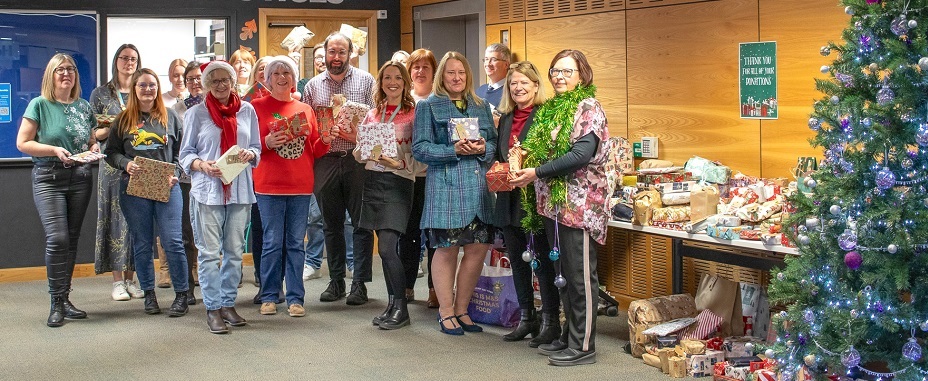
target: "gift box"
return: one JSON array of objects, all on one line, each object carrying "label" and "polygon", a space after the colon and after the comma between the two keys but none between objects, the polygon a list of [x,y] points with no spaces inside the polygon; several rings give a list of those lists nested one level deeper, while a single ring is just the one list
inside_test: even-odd
[{"label": "gift box", "polygon": [[480,140],[481,136],[480,135],[478,120],[477,118],[450,118],[448,128],[450,139],[453,142],[461,140],[468,140],[473,141]]},{"label": "gift box", "polygon": [[741,219],[735,216],[724,215],[718,214],[720,215],[714,215],[707,218],[708,225],[718,226],[729,227],[735,227],[743,225]]},{"label": "gift box", "polygon": [[751,363],[762,363],[761,359],[756,356],[748,356],[746,357],[726,357],[726,361],[728,362],[730,366],[737,367],[747,367],[751,372],[755,369],[751,369]]},{"label": "gift box", "polygon": [[755,222],[759,222],[769,218],[782,209],[782,204],[775,200],[773,201],[769,201],[762,203],[756,203],[748,204],[736,210],[734,214],[744,221]]},{"label": "gift box", "polygon": [[512,191],[514,188],[510,182],[514,177],[512,172],[510,170],[510,164],[497,162],[486,172],[487,185],[490,192],[501,192]]},{"label": "gift box", "polygon": [[69,160],[75,161],[81,163],[89,163],[97,161],[106,157],[106,155],[100,152],[86,151],[79,153],[68,157]]},{"label": "gift box", "polygon": [[657,355],[653,355],[649,353],[645,353],[641,355],[641,357],[645,364],[661,369],[661,363],[660,359]]},{"label": "gift box", "polygon": [[508,154],[508,160],[510,171],[514,172],[522,169],[522,164],[526,155],[527,155],[527,151],[521,147],[521,142],[516,141],[513,147],[509,149]]},{"label": "gift box", "polygon": [[205,98],[201,95],[197,95],[199,96],[191,96],[187,98],[183,101],[187,109],[189,109],[201,103],[204,99]]},{"label": "gift box", "polygon": [[744,175],[743,173],[739,172],[731,176],[727,184],[732,188],[743,187],[753,184],[757,183],[760,179],[756,177]]},{"label": "gift box", "polygon": [[706,350],[706,346],[705,342],[701,340],[683,339],[680,343],[680,347],[684,350],[685,354],[690,355],[697,355],[704,354]]},{"label": "gift box", "polygon": [[396,126],[392,123],[371,123],[359,125],[357,139],[357,148],[360,154],[361,160],[379,160],[381,156],[392,158],[398,158],[398,151],[396,135]]},{"label": "gift box", "polygon": [[678,192],[676,193],[666,193],[661,196],[662,203],[667,206],[672,206],[685,205],[690,203],[691,192]]},{"label": "gift box", "polygon": [[731,170],[726,166],[720,164],[720,163],[696,156],[695,156],[687,161],[684,167],[687,171],[691,172],[693,177],[701,179],[702,181],[720,184],[727,183],[731,175]]},{"label": "gift box", "polygon": [[722,346],[725,358],[738,357],[749,357],[754,356],[753,349],[749,350],[746,345],[746,344],[754,342],[754,338],[749,336],[736,336],[725,338]]},{"label": "gift box", "polygon": [[301,111],[289,117],[273,120],[268,123],[268,127],[271,132],[282,132],[288,142],[293,140],[301,136],[310,136],[310,126],[305,112]]},{"label": "gift box", "polygon": [[687,373],[686,361],[685,357],[675,356],[669,358],[669,373],[672,378],[681,378],[686,377]]},{"label": "gift box", "polygon": [[688,355],[686,359],[686,366],[688,370],[688,374],[693,377],[705,377],[713,375],[713,366],[718,363],[724,361],[724,352],[717,350],[706,349],[703,354],[693,355]]},{"label": "gift box", "polygon": [[362,30],[347,24],[341,24],[339,32],[344,35],[351,39],[353,46],[358,50],[356,55],[360,56],[364,55],[366,51],[366,47],[367,43],[368,33]]},{"label": "gift box", "polygon": [[620,190],[616,191],[617,195],[621,200],[621,202],[630,204],[634,203],[634,197],[638,192],[638,188],[633,186],[623,186]]},{"label": "gift box", "polygon": [[691,189],[695,187],[696,183],[695,181],[686,181],[684,182],[661,183],[650,185],[652,187],[662,193],[687,192],[691,191]]},{"label": "gift box", "polygon": [[95,114],[95,118],[97,122],[97,128],[109,128],[112,123],[115,119],[117,115],[99,114]]},{"label": "gift box", "polygon": [[711,215],[715,214],[720,200],[719,190],[714,186],[698,186],[691,193],[690,199],[691,215],[691,220],[700,220],[706,218]]},{"label": "gift box", "polygon": [[139,167],[138,171],[129,178],[126,190],[126,194],[151,200],[165,202],[169,200],[172,186],[170,182],[170,177],[175,175],[175,169],[178,167],[173,163],[164,162],[143,157],[138,156],[133,160]]},{"label": "gift box", "polygon": [[645,226],[650,226],[652,219],[652,213],[653,209],[662,207],[659,193],[653,190],[641,191],[635,195],[634,209],[635,217],[632,223]]},{"label": "gift box", "polygon": [[[700,314],[696,317],[698,324],[688,327],[683,333],[681,337],[688,339],[704,340],[714,333],[717,332],[723,320],[723,318],[714,313],[710,310],[707,309],[700,312]],[[703,349],[705,349],[705,344],[703,344]]]},{"label": "gift box", "polygon": [[682,230],[692,234],[694,233],[705,232],[705,230],[708,225],[708,223],[706,219],[699,221],[692,219],[692,207],[691,209],[691,221],[683,224]]},{"label": "gift box", "polygon": [[725,377],[736,380],[749,380],[749,378],[752,374],[747,366],[734,366],[730,364],[725,369]]},{"label": "gift box", "polygon": [[676,335],[670,335],[666,336],[661,336],[657,337],[658,349],[673,349],[679,342],[679,337]]},{"label": "gift box", "polygon": [[669,374],[670,370],[670,366],[669,361],[670,357],[674,356],[675,358],[675,353],[673,348],[663,348],[658,350],[657,355],[660,360],[661,366],[661,371],[665,374]]},{"label": "gift box", "polygon": [[771,370],[764,369],[762,370],[755,370],[753,373],[754,377],[754,381],[778,381],[775,372]]},{"label": "gift box", "polygon": [[760,240],[761,232],[760,230],[752,229],[743,229],[739,234],[739,238],[745,240],[749,240],[758,241]]},{"label": "gift box", "polygon": [[317,124],[319,131],[321,137],[326,138],[330,137],[332,134],[332,130],[335,124],[334,113],[333,107],[326,107],[316,107],[314,111],[317,119]]},{"label": "gift box", "polygon": [[690,206],[670,206],[672,207],[656,208],[652,210],[652,221],[659,222],[680,222],[690,220]]},{"label": "gift box", "polygon": [[646,336],[641,333],[648,328],[677,318],[695,316],[697,312],[694,298],[687,294],[673,295],[633,301],[628,306],[628,316],[629,336],[632,343],[632,355],[639,358],[645,351],[645,345],[652,343],[656,344],[652,336]]},{"label": "gift box", "polygon": [[683,170],[677,170],[677,171],[666,173],[639,173],[637,176],[637,183],[648,185],[652,185],[662,183],[685,182],[694,180],[692,174]]},{"label": "gift box", "polygon": [[754,372],[758,370],[771,370],[775,369],[775,362],[768,358],[769,359],[764,359],[760,361],[751,361],[749,366],[751,371]]},{"label": "gift box", "polygon": [[670,222],[656,221],[652,221],[651,226],[658,228],[670,230],[680,231],[684,231],[686,223],[682,222]]},{"label": "gift box", "polygon": [[743,228],[740,226],[733,227],[721,226],[713,226],[709,225],[706,230],[707,234],[711,237],[728,240],[732,240],[739,239],[740,232]]},{"label": "gift box", "polygon": [[333,112],[335,115],[335,125],[339,131],[338,136],[348,141],[353,142],[357,142],[358,126],[363,120],[370,109],[367,105],[351,101],[347,101],[340,106],[333,106]]}]

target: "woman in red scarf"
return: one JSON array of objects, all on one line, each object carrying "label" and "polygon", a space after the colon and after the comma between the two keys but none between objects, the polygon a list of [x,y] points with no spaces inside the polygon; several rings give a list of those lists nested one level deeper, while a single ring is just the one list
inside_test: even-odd
[{"label": "woman in red scarf", "polygon": [[[235,73],[231,65],[222,61],[213,61],[203,68],[203,83],[208,91],[205,101],[189,109],[184,118],[184,134],[180,155],[180,164],[191,177],[190,206],[195,239],[198,250],[198,268],[200,284],[207,311],[207,321],[210,333],[228,333],[227,323],[233,326],[245,325],[246,321],[236,313],[234,306],[241,275],[241,261],[245,238],[245,228],[249,222],[251,205],[256,201],[253,189],[252,168],[258,165],[261,147],[259,138],[257,117],[253,107],[240,99],[233,89]],[[230,170],[237,163],[248,163],[241,172],[235,173]],[[230,149],[239,151],[221,159]]]}]

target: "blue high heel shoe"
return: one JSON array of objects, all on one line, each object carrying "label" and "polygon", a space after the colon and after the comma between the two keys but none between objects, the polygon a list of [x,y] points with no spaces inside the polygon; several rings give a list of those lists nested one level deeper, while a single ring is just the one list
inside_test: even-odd
[{"label": "blue high heel shoe", "polygon": [[463,331],[470,332],[483,332],[483,328],[475,324],[467,324],[460,319],[465,316],[469,316],[467,312],[463,314],[455,316],[459,325]]},{"label": "blue high heel shoe", "polygon": [[464,330],[460,327],[446,328],[443,323],[450,320],[453,326],[455,321],[451,319],[456,319],[456,316],[452,315],[447,317],[443,318],[439,315],[438,321],[442,332],[446,334],[451,335],[459,336],[464,335]]}]

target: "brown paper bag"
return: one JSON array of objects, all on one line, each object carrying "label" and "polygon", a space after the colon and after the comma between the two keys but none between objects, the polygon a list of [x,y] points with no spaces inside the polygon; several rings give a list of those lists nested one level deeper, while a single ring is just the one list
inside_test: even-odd
[{"label": "brown paper bag", "polygon": [[661,362],[659,357],[648,353],[642,354],[642,358],[645,364],[661,369]]},{"label": "brown paper bag", "polygon": [[672,378],[683,378],[687,376],[686,358],[684,357],[676,356],[669,358],[669,373]]},{"label": "brown paper bag", "polygon": [[742,312],[740,292],[740,284],[715,275],[705,274],[701,280],[695,299],[698,310],[708,309],[717,315],[723,318],[723,321],[719,333],[724,337],[735,335],[743,335],[744,327]]},{"label": "brown paper bag", "polygon": [[652,190],[642,191],[635,195],[634,212],[634,217],[633,224],[649,226],[651,223],[653,209],[662,207],[661,197],[658,191],[651,189]]},{"label": "brown paper bag", "polygon": [[698,221],[712,215],[716,214],[719,201],[719,191],[715,185],[708,185],[692,190],[690,196],[690,221]]},{"label": "brown paper bag", "polygon": [[670,374],[670,365],[669,361],[670,357],[677,355],[672,348],[663,348],[658,350],[658,356],[660,360],[661,370],[664,374]]}]

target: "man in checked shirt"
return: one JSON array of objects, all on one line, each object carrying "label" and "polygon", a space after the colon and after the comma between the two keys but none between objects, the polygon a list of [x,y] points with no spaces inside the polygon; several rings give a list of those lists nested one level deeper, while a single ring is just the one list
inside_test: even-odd
[{"label": "man in checked shirt", "polygon": [[[324,220],[325,243],[330,279],[327,289],[319,296],[322,302],[336,301],[345,296],[345,268],[346,252],[344,232],[345,210],[350,215],[353,227],[354,267],[352,285],[346,301],[347,305],[361,305],[368,301],[365,283],[372,281],[373,232],[358,229],[357,224],[360,213],[365,172],[364,166],[356,161],[351,153],[357,143],[336,137],[326,154],[315,161],[315,194]],[[315,109],[330,106],[332,94],[343,94],[347,100],[373,106],[373,93],[374,79],[372,75],[349,64],[349,59],[354,48],[351,39],[335,31],[327,37],[324,44],[326,71],[312,78],[303,89],[303,101]]]}]

